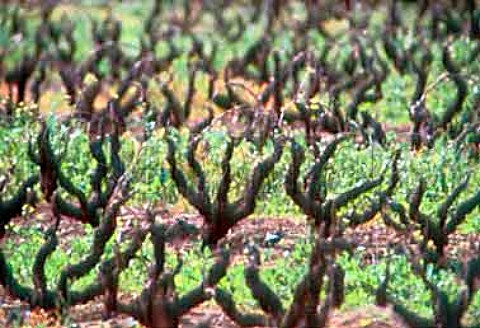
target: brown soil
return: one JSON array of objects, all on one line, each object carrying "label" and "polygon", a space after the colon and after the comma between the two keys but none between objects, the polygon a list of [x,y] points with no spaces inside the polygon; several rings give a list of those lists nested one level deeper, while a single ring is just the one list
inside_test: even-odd
[{"label": "brown soil", "polygon": [[[406,328],[403,322],[388,308],[385,309],[373,306],[368,306],[364,308],[347,311],[334,311],[331,315],[327,328]],[[13,322],[17,323],[17,327],[19,322],[21,327],[28,327],[43,326],[55,328],[60,327],[67,327],[67,324],[63,325],[58,321],[53,313],[49,313],[40,309],[30,310],[26,305],[8,299],[0,306],[0,326],[5,327],[14,326]],[[94,328],[98,327],[111,328],[119,328],[142,327],[137,321],[128,316],[120,315],[110,319],[104,319],[102,316],[102,305],[98,302],[91,302],[84,305],[76,306],[71,309],[69,315],[69,322],[75,322],[75,327],[84,328]],[[203,323],[203,327],[234,328],[240,328],[235,324],[217,307],[212,305],[206,304],[195,309],[182,318],[180,328],[190,328],[197,327]],[[0,296],[3,292],[0,287]]]}]

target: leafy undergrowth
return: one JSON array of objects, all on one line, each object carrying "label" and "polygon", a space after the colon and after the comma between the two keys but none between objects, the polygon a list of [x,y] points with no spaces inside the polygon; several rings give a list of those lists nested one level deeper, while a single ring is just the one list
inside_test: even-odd
[{"label": "leafy undergrowth", "polygon": [[[261,278],[279,295],[286,307],[291,302],[293,289],[305,272],[311,248],[306,225],[291,220],[276,218],[253,218],[241,223],[229,239],[234,256],[226,276],[219,285],[230,292],[240,308],[246,311],[255,311],[257,305],[245,283],[243,246],[248,239],[261,246],[262,262]],[[374,291],[382,281],[386,268],[386,257],[389,252],[388,244],[403,242],[394,232],[377,223],[368,225],[347,233],[349,238],[360,245],[353,254],[342,254],[337,261],[346,272],[345,281],[345,304],[332,317],[330,327],[402,327],[388,309],[381,309],[367,304],[375,304]],[[103,315],[103,306],[100,300],[72,308],[61,322],[55,314],[29,308],[25,305],[10,299],[1,291],[0,296],[0,323],[21,327],[131,327],[139,325],[133,319],[122,316],[107,320]],[[18,220],[8,233],[2,246],[22,284],[31,284],[31,271],[33,257],[43,241],[42,235],[50,223],[46,214],[43,220],[30,221]],[[407,260],[403,256],[390,253],[393,276],[388,291],[399,301],[418,313],[427,316],[432,316],[430,295],[419,278],[413,274]],[[88,253],[93,231],[79,224],[64,221],[60,226],[59,234],[62,235],[60,249],[47,261],[46,270],[49,286],[55,286],[60,271],[66,264],[75,262]],[[180,239],[168,247],[167,266],[173,268],[176,263],[176,253],[180,252],[185,263],[175,280],[177,291],[180,295],[195,287],[213,259],[208,251],[201,252],[199,242],[194,239],[187,242]],[[146,280],[148,264],[152,262],[152,248],[150,243],[145,243],[141,251],[119,278],[122,298],[130,299],[141,290]],[[209,321],[213,327],[235,327],[213,302],[208,302],[184,318],[184,328],[204,320]],[[459,290],[453,275],[457,265],[452,261],[448,269],[438,271],[430,270],[428,277],[451,296]],[[469,255],[468,244],[480,238],[477,234],[462,235],[457,233],[449,250],[453,258]],[[123,237],[112,238],[120,241],[120,248],[126,241],[133,227],[131,220],[122,218],[120,224]],[[182,219],[197,226],[201,224],[201,217],[183,214],[162,219],[166,223]],[[480,316],[480,297],[476,297],[469,311],[467,321],[472,322]],[[98,268],[85,277],[75,282],[74,287],[81,288],[95,280],[99,272]],[[283,238],[273,246],[265,243],[267,233],[280,233]],[[104,256],[113,255],[113,241],[111,241]]]}]

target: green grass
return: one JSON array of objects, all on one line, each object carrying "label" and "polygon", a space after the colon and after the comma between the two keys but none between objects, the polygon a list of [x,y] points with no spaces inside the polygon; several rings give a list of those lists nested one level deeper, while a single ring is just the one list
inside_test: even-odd
[{"label": "green grass", "polygon": [[[408,144],[390,140],[392,145],[396,143],[401,150],[400,169],[400,183],[393,198],[406,203],[420,176],[424,178],[428,187],[422,209],[430,213],[467,174],[471,176],[469,186],[459,199],[465,199],[480,187],[480,175],[477,162],[463,153],[458,153],[452,143],[440,137],[432,149],[426,149],[417,154],[410,152]],[[175,206],[183,201],[169,175],[169,167],[166,161],[166,144],[162,133],[158,133],[144,144],[137,162],[132,166],[132,160],[139,148],[138,142],[128,135],[122,138],[121,157],[133,175],[133,187],[136,193],[130,205],[138,206],[146,202],[160,201],[166,205]],[[387,182],[393,153],[375,145],[366,148],[357,146],[351,140],[341,144],[325,171],[327,187],[331,198],[347,190],[361,181],[376,178],[381,172],[385,172],[385,183]],[[90,190],[90,177],[97,164],[90,155],[87,135],[80,129],[69,130],[54,123],[55,128],[52,140],[54,148],[61,159],[61,167],[64,174],[70,178],[75,185],[88,194]],[[14,164],[15,172],[12,182],[7,188],[7,195],[15,190],[19,183],[38,170],[27,155],[28,141],[25,135],[32,134],[31,140],[35,140],[38,129],[35,123],[27,121],[23,126],[0,126],[0,136],[3,134],[5,142],[0,145],[0,157],[8,159],[0,164],[3,171]],[[286,194],[284,188],[285,173],[290,165],[290,150],[288,144],[281,159],[263,185],[257,203],[256,216],[280,216],[297,217],[301,216],[299,210]],[[235,198],[242,194],[246,181],[258,158],[270,154],[274,146],[269,142],[261,155],[251,143],[243,142],[236,149],[231,162],[233,181],[230,197]],[[220,163],[223,157],[225,133],[212,131],[206,133],[204,139],[209,145],[208,151],[202,155],[199,150],[199,161],[205,171],[209,184],[209,189],[213,196],[216,191],[221,175]],[[184,133],[179,136],[177,156],[180,163],[184,161],[187,137]],[[477,225],[475,218],[478,214],[478,210],[469,216],[465,226],[468,230]],[[313,163],[313,159],[310,155],[302,167],[302,172],[306,172]],[[107,142],[104,148],[108,165],[110,149]],[[185,170],[192,179],[191,171],[185,166]],[[300,134],[298,141],[303,144]]]},{"label": "green grass", "polygon": [[[428,214],[433,214],[439,204],[467,173],[471,174],[471,184],[460,199],[464,199],[479,189],[478,165],[463,154],[458,154],[448,141],[440,138],[433,149],[415,153],[410,152],[408,145],[399,145],[401,152],[400,170],[401,182],[393,197],[402,203],[408,203],[408,196],[421,175],[426,179],[428,188],[422,210]],[[181,199],[170,179],[165,159],[166,146],[162,134],[158,135],[149,140],[139,160],[138,165],[133,172],[135,177],[133,186],[138,192],[129,205],[138,206],[150,201],[163,201],[165,205],[175,207]],[[389,166],[392,154],[377,146],[366,148],[359,147],[351,142],[346,142],[339,149],[327,168],[327,183],[333,196],[353,186],[357,181],[375,177],[384,168]],[[306,259],[310,251],[309,242],[299,242],[290,252],[272,262],[268,261],[271,251],[267,250],[263,253],[263,260],[269,265],[262,270],[261,276],[281,298],[286,307],[291,302],[293,289],[306,271]],[[338,261],[346,271],[346,301],[343,308],[348,309],[374,302],[372,291],[380,283],[385,271],[385,261],[381,259],[372,265],[361,264],[362,252],[358,251],[353,257],[344,254]],[[55,149],[65,149],[62,159],[62,168],[82,190],[89,192],[89,177],[95,165],[88,152],[88,137],[80,130],[74,130],[66,147],[60,146],[66,141],[62,136],[62,127],[56,126],[58,132],[53,139]],[[291,159],[288,146],[281,160],[263,187],[264,191],[259,198],[255,216],[286,216],[302,220],[303,216],[285,193],[283,185],[284,175]],[[397,255],[392,262],[393,276],[389,291],[399,301],[420,314],[431,315],[431,305],[430,295],[419,278],[414,276],[405,258]],[[12,226],[13,232],[19,236],[21,242],[7,240],[3,248],[20,282],[32,287],[31,274],[33,256],[42,244],[44,227],[34,224],[30,227]],[[69,241],[66,246],[59,249],[49,258],[45,269],[49,287],[55,287],[62,268],[81,259],[88,253],[92,242],[93,230],[87,228],[84,236]],[[183,254],[184,266],[175,280],[180,295],[197,286],[208,266],[213,260],[209,254],[201,254],[197,245]],[[1,158],[14,157],[23,163],[16,168],[16,178],[27,176],[36,170],[26,155],[27,143],[18,143],[18,138],[22,138],[24,128],[36,125],[26,119],[25,125],[3,126],[0,133],[13,132],[0,149]],[[152,246],[147,241],[138,256],[121,275],[121,291],[127,293],[139,293],[147,278],[147,265],[152,259]],[[256,303],[245,284],[243,273],[243,264],[238,263],[231,266],[220,287],[227,289],[242,306],[253,311]],[[211,151],[201,162],[208,174],[212,188],[218,183],[224,136],[222,132],[213,132],[206,135]],[[254,159],[259,155],[255,147],[247,143],[242,143],[232,162],[234,179],[242,186],[246,172],[250,171]],[[450,271],[430,271],[431,279],[453,296],[458,288]],[[477,209],[459,229],[464,232],[479,233]],[[80,289],[95,281],[98,273],[98,267],[84,277],[74,282],[72,288]],[[134,152],[135,142],[127,137],[123,141],[122,156],[127,164]],[[478,296],[469,310],[469,318],[475,318],[480,312],[480,300]],[[171,269],[175,266],[176,260],[174,253],[168,252],[167,267]],[[183,156],[186,136],[178,135],[180,148],[179,157]],[[104,258],[113,255],[113,241],[109,241]],[[366,201],[365,197],[354,205],[361,208]],[[307,158],[307,163],[301,170],[306,171],[313,158]],[[232,191],[232,197],[241,191],[240,187]],[[269,153],[272,147],[270,143],[263,152]]]},{"label": "green grass", "polygon": [[[262,249],[262,262],[264,266],[261,270],[261,277],[279,297],[286,308],[291,303],[294,289],[307,270],[307,260],[311,251],[309,241],[299,241],[288,251],[281,253],[273,259],[273,252],[278,253],[275,249]],[[345,302],[341,309],[347,310],[374,303],[374,291],[384,278],[386,267],[385,258],[374,258],[373,263],[367,264],[362,260],[365,251],[357,250],[353,256],[345,253],[339,256],[337,262],[345,271]],[[406,305],[420,315],[431,316],[432,303],[430,294],[419,277],[414,275],[406,258],[401,255],[393,255],[390,263],[392,276],[388,291],[398,302]],[[14,228],[15,233],[26,242],[12,244],[8,239],[4,246],[4,250],[20,282],[32,287],[30,270],[33,263],[33,256],[42,243],[42,234],[39,228]],[[191,249],[182,251],[183,268],[175,278],[177,292],[182,295],[197,286],[213,261],[212,255],[208,252],[203,253],[199,251],[199,244],[195,243]],[[66,265],[77,262],[88,253],[92,239],[92,229],[86,229],[84,237],[72,239],[68,243],[68,250],[58,249],[48,260],[45,268],[49,287],[54,289],[61,269]],[[120,276],[120,293],[138,294],[147,280],[147,264],[152,262],[152,248],[150,242],[146,242],[137,256]],[[241,307],[248,311],[254,311],[256,303],[245,283],[242,260],[231,265],[226,276],[221,280],[219,287],[229,291]],[[452,269],[437,270],[431,267],[427,272],[428,278],[451,297],[455,296],[459,289]],[[73,289],[81,289],[95,281],[99,267],[73,284]],[[469,320],[474,320],[480,313],[480,298],[478,294],[469,310]],[[166,268],[171,271],[178,261],[171,250],[166,256]],[[113,254],[112,242],[109,242],[104,258]],[[119,246],[125,247],[125,243]]]}]

